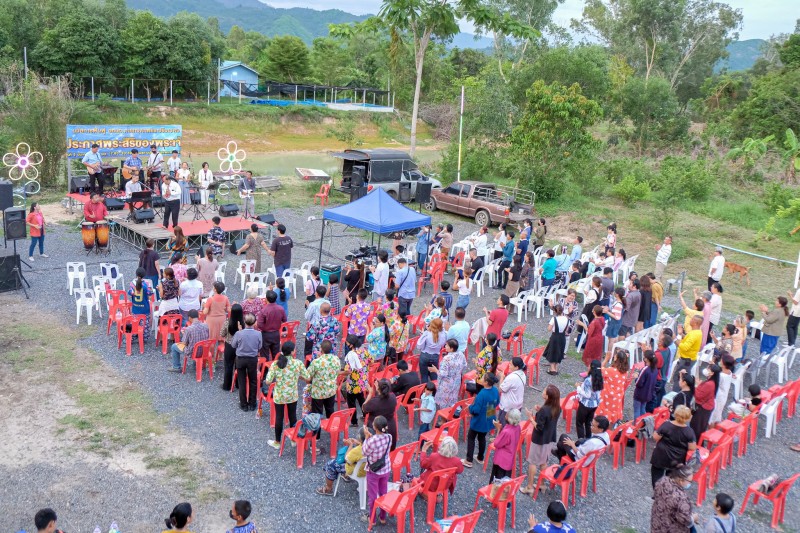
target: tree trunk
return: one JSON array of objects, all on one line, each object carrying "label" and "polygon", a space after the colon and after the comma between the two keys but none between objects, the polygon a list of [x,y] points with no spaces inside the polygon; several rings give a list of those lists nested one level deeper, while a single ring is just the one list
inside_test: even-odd
[{"label": "tree trunk", "polygon": [[424,56],[429,42],[431,31],[426,30],[419,44],[416,60],[416,78],[412,113],[412,117],[410,137],[410,156],[414,158],[416,147],[417,123],[423,70],[424,62]]}]

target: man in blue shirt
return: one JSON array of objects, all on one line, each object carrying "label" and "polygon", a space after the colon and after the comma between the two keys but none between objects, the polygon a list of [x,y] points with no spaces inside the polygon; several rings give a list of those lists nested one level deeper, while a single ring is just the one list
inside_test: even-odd
[{"label": "man in blue shirt", "polygon": [[451,286],[450,282],[446,280],[442,280],[440,283],[440,292],[433,295],[433,296],[429,304],[434,307],[436,306],[435,302],[438,297],[442,296],[445,302],[445,307],[449,313],[452,305],[453,299],[452,295],[449,291]]},{"label": "man in blue shirt", "polygon": [[96,193],[103,194],[103,189],[102,166],[103,162],[101,157],[99,154],[99,144],[92,144],[90,150],[84,156],[80,162],[87,168],[87,172],[89,175],[90,182],[89,184],[91,193]]},{"label": "man in blue shirt", "polygon": [[582,248],[582,244],[583,238],[577,235],[574,241],[572,250],[570,254],[570,263],[581,260],[581,257],[583,253]]},{"label": "man in blue shirt", "polygon": [[447,334],[447,340],[455,339],[459,345],[457,352],[463,354],[467,347],[468,343],[468,337],[470,329],[470,324],[465,319],[466,314],[465,309],[461,307],[456,307],[455,314],[456,321],[451,326],[449,321],[444,323]]},{"label": "man in blue shirt", "polygon": [[501,273],[502,271],[501,285],[493,288],[505,290],[508,279],[508,273],[505,269],[511,266],[515,254],[516,246],[514,240],[515,234],[512,230],[507,233],[507,241],[503,248],[502,255],[503,253],[503,259],[499,266]]},{"label": "man in blue shirt", "polygon": [[135,148],[131,150],[131,155],[124,161],[123,165],[123,169],[131,172],[131,175],[141,176],[142,162],[138,156],[138,149]]},{"label": "man in blue shirt", "polygon": [[417,262],[420,272],[424,267],[427,257],[430,241],[430,226],[423,226],[417,235],[416,251],[417,253]]},{"label": "man in blue shirt", "polygon": [[401,256],[397,261],[397,268],[394,274],[395,284],[397,291],[399,307],[398,312],[402,314],[404,312],[409,315],[411,314],[411,308],[416,291],[416,271],[408,266],[406,258]]}]

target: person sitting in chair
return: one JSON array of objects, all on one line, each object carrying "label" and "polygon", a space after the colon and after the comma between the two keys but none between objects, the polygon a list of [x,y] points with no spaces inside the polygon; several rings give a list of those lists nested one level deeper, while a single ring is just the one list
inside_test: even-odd
[{"label": "person sitting in chair", "polygon": [[579,460],[589,453],[605,448],[611,442],[607,431],[610,425],[610,423],[607,417],[601,415],[593,419],[591,426],[591,437],[574,441],[566,434],[562,434],[557,442],[556,447],[552,453],[561,461],[565,456],[570,463]]}]

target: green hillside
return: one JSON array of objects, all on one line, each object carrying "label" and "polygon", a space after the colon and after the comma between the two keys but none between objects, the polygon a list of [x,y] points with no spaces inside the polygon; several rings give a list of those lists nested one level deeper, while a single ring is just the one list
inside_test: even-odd
[{"label": "green hillside", "polygon": [[767,42],[762,39],[748,39],[750,40],[736,41],[729,44],[726,48],[729,54],[728,58],[719,62],[715,68],[715,72],[725,68],[730,72],[749,70],[754,65],[755,61],[763,55],[761,48]]},{"label": "green hillside", "polygon": [[219,20],[220,29],[227,33],[234,24],[248,31],[257,31],[269,37],[280,35],[293,35],[299,37],[309,44],[314,38],[328,35],[328,24],[350,23],[365,20],[368,16],[358,16],[336,9],[320,11],[303,8],[284,9],[271,7],[256,0],[172,0],[168,2],[161,0],[127,0],[127,6],[132,9],[149,11],[159,17],[170,17],[182,11],[194,12],[204,18],[215,17]]}]

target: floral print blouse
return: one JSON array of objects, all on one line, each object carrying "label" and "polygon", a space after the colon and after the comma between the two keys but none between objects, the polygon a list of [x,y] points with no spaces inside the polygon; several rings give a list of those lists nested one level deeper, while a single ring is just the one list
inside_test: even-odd
[{"label": "floral print blouse", "polygon": [[271,365],[266,378],[266,383],[270,383],[274,380],[276,384],[273,393],[273,399],[276,404],[286,404],[293,403],[298,401],[298,381],[301,377],[304,379],[309,379],[308,371],[301,361],[291,357],[288,362],[285,368],[279,369],[277,362]]},{"label": "floral print blouse", "polygon": [[356,350],[351,350],[347,355],[345,359],[345,370],[348,374],[345,384],[345,391],[351,394],[360,394],[365,392],[368,387],[368,358],[370,357],[363,346]]},{"label": "floral print blouse", "polygon": [[[491,370],[493,353],[491,347],[487,346],[476,356],[476,376],[475,380],[476,382],[483,378],[484,375]],[[499,365],[502,361],[502,354],[498,351],[497,364]]]},{"label": "floral print blouse", "polygon": [[567,302],[566,298],[562,298],[557,301],[563,308],[563,316],[568,317],[568,324],[564,331],[565,335],[569,338],[575,326],[575,322],[579,317],[580,309],[577,300],[573,299],[571,302]]},{"label": "floral print blouse", "polygon": [[386,354],[387,344],[386,335],[387,329],[380,325],[379,327],[375,327],[366,337],[365,345],[367,349],[370,358],[370,362],[379,362],[383,360]]},{"label": "floral print blouse", "polygon": [[442,359],[439,366],[437,391],[435,397],[436,404],[438,409],[452,407],[458,400],[461,383],[461,377],[466,368],[466,360],[463,354],[458,352],[452,352],[445,355]]},{"label": "floral print blouse", "polygon": [[367,302],[359,302],[350,306],[349,306],[345,312],[345,316],[349,318],[350,322],[349,323],[348,333],[361,337],[365,336],[367,332],[367,320],[371,312],[371,305]]},{"label": "floral print blouse", "polygon": [[330,315],[326,317],[322,317],[311,325],[306,334],[306,339],[313,343],[312,360],[319,356],[321,343],[325,340],[329,340],[332,344],[333,348],[331,353],[337,353],[339,340],[341,333],[341,325],[337,319]]},{"label": "floral print blouse", "polygon": [[314,399],[326,399],[336,394],[336,384],[341,365],[338,357],[332,353],[318,357],[314,359],[308,369],[309,376],[312,380],[310,390],[311,397]]}]

